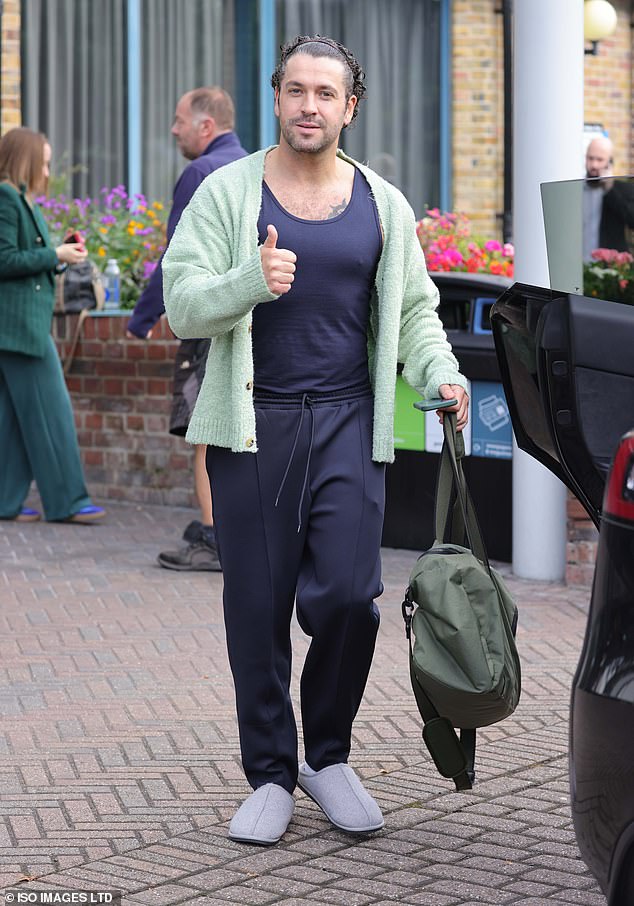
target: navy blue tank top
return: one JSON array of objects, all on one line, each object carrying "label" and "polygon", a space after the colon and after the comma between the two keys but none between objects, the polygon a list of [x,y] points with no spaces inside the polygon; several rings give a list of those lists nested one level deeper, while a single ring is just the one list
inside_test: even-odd
[{"label": "navy blue tank top", "polygon": [[274,224],[279,234],[277,247],[292,250],[297,256],[295,278],[290,290],[275,301],[258,304],[253,311],[254,382],[256,390],[281,393],[325,392],[369,383],[367,351],[367,335],[370,300],[382,244],[378,214],[368,183],[356,168],[350,203],[341,214],[326,220],[305,220],[294,216],[281,207],[267,185],[263,182],[262,205],[258,222],[259,242],[266,240],[267,224]]}]

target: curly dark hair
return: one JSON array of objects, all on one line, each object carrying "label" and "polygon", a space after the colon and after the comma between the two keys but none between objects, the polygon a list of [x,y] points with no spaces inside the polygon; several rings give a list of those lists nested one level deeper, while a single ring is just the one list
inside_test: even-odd
[{"label": "curly dark hair", "polygon": [[351,51],[339,42],[329,37],[318,35],[308,36],[299,36],[280,47],[281,52],[280,59],[271,77],[271,86],[279,91],[288,59],[296,53],[303,53],[315,57],[326,57],[336,59],[345,64],[346,74],[346,103],[353,94],[358,100],[353,112],[352,121],[357,116],[359,108],[359,102],[366,96],[365,73]]}]

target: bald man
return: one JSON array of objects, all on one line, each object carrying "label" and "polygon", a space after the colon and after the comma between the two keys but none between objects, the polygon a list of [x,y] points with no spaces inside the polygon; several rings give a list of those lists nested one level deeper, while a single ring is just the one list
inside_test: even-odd
[{"label": "bald man", "polygon": [[[190,162],[182,172],[174,188],[172,205],[167,226],[168,243],[185,208],[204,179],[219,168],[247,155],[234,130],[235,112],[232,97],[218,85],[194,89],[181,96],[176,107],[171,132],[182,155]],[[182,571],[200,570],[220,571],[221,567],[216,544],[211,493],[205,462],[206,446],[196,444],[194,459],[194,486],[202,520],[194,520],[186,527],[183,537],[185,544],[177,549],[161,552],[157,558],[161,567]],[[182,339],[175,361],[173,404],[170,419],[170,434],[184,437],[203,378],[210,344],[210,339]],[[164,312],[162,270],[159,265],[138,300],[127,326],[128,336],[149,340],[154,326]]]},{"label": "bald man", "polygon": [[613,144],[610,139],[600,135],[589,143],[586,153],[586,179],[583,196],[583,261],[592,261],[592,252],[598,248],[615,249],[619,251],[629,250],[630,246],[627,239],[626,228],[634,228],[634,189],[629,181],[620,181],[612,178]]}]

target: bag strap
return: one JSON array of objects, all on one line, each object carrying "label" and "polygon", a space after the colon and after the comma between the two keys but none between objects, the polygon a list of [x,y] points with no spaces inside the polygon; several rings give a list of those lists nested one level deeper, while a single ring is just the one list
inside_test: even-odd
[{"label": "bag strap", "polygon": [[92,266],[92,284],[96,305],[96,310],[100,311],[104,309],[105,301],[105,288],[101,278],[100,272],[94,262],[91,262]]},{"label": "bag strap", "polygon": [[70,349],[64,360],[63,367],[63,372],[65,376],[68,374],[75,356],[76,350],[80,337],[83,325],[89,314],[89,309],[82,309],[79,313]]},{"label": "bag strap", "polygon": [[[462,465],[462,459],[464,455],[464,440],[461,432],[456,431],[456,413],[446,411],[443,415],[444,441],[441,453],[436,492],[435,511],[435,528],[437,542],[449,541],[469,548],[486,567],[488,572],[491,572],[485,545],[478,522],[472,498],[466,482]],[[455,501],[451,516],[450,512],[452,497]],[[450,527],[449,539],[446,537]]]},{"label": "bag strap", "polygon": [[55,294],[54,313],[64,313],[64,293],[65,271],[63,271],[55,276]]},{"label": "bag strap", "polygon": [[[457,421],[455,412],[444,412],[443,417],[444,441],[441,453],[438,472],[435,503],[435,533],[438,542],[448,541],[469,548],[491,573],[491,569],[472,498],[466,482],[462,462],[465,452],[463,433],[457,431]],[[460,741],[451,726],[456,745],[460,745],[465,761],[464,769],[452,777],[458,790],[471,789],[475,776],[476,729],[460,729]],[[415,674],[410,630],[411,614],[408,621],[406,617],[406,632],[409,642],[410,676],[419,711],[426,725],[432,721],[442,719],[420,685]],[[440,751],[436,750],[432,755],[442,776],[453,776],[443,768],[443,753],[442,746]]]}]

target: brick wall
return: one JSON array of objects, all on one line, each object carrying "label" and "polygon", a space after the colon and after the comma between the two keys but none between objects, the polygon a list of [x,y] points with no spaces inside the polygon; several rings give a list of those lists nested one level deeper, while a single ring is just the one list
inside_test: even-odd
[{"label": "brick wall", "polygon": [[591,585],[592,581],[597,547],[598,534],[597,530],[581,505],[572,495],[568,493],[567,510],[568,538],[567,543],[566,583],[570,585]]},{"label": "brick wall", "polygon": [[[473,220],[474,228],[488,235],[501,238],[501,222],[497,214],[503,211],[503,25],[499,0],[454,0],[452,30],[453,52],[453,209],[466,212]],[[630,23],[630,0],[611,0],[618,17],[617,30],[611,38],[600,43],[598,56],[586,55],[584,79],[585,99],[585,122],[599,122],[606,128],[615,144],[615,168],[620,175],[629,172],[634,162],[634,134],[632,128],[632,116],[634,108],[634,84],[632,79],[633,33]],[[583,155],[580,147],[579,172],[570,176],[583,176]]]},{"label": "brick wall", "polygon": [[10,128],[21,125],[20,94],[20,0],[3,0],[2,13],[0,21],[1,32],[0,39],[0,54],[1,66],[0,83],[1,87],[0,104],[0,134],[4,134]]},{"label": "brick wall", "polygon": [[584,73],[585,103],[585,119],[588,123],[597,122],[602,124],[615,144],[615,172],[619,174],[629,173],[633,159],[632,136],[632,29],[630,23],[630,0],[610,0],[617,12],[618,22],[615,34],[610,38],[600,42],[597,56],[586,55]]},{"label": "brick wall", "polygon": [[[192,448],[184,440],[168,433],[172,388],[173,363],[178,344],[164,318],[158,323],[150,341],[130,340],[125,337],[126,315],[100,315],[86,318],[67,381],[71,395],[89,492],[97,498],[187,506],[194,505]],[[77,321],[76,316],[55,316],[52,331],[62,359],[68,354]]]},{"label": "brick wall", "polygon": [[453,57],[453,150],[452,157],[453,179],[453,209],[467,213],[472,220],[474,232],[480,232],[489,237],[501,237],[501,222],[497,215],[503,211],[503,55],[502,16],[494,11],[500,5],[492,0],[454,0],[452,31]]}]

